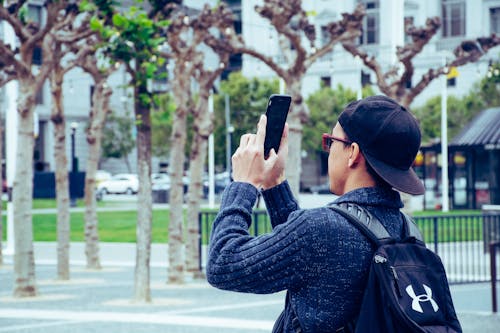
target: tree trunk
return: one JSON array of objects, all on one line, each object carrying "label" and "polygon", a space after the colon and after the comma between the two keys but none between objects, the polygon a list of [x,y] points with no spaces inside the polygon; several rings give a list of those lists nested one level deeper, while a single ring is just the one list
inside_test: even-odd
[{"label": "tree trunk", "polygon": [[[3,264],[3,254],[2,250],[3,244],[2,245],[3,235],[3,223],[0,219],[0,266],[4,265]],[[4,158],[3,149],[3,127],[4,126],[0,125],[0,160],[1,162]],[[3,183],[4,179],[3,174],[3,163],[0,162],[0,180],[2,184],[2,189],[0,192],[0,196],[4,195],[3,194]],[[0,217],[2,216],[3,202],[3,200],[0,200]]]},{"label": "tree trunk", "polygon": [[66,149],[66,130],[64,113],[63,108],[62,83],[63,74],[56,67],[50,78],[51,85],[52,103],[52,109],[51,120],[54,125],[54,152],[55,168],[56,190],[57,216],[57,268],[58,280],[69,280],[69,258],[70,236],[70,222],[69,199],[68,164]]},{"label": "tree trunk", "polygon": [[186,119],[188,111],[188,106],[190,94],[189,83],[190,85],[189,75],[184,74],[187,72],[182,64],[178,64],[175,69],[176,82],[173,86],[174,96],[177,107],[176,111],[174,115],[171,141],[170,164],[171,190],[169,199],[170,205],[169,239],[168,244],[169,263],[168,283],[184,283],[183,229],[183,200],[184,188],[182,179],[184,170],[185,154],[184,150],[186,142]]},{"label": "tree trunk", "polygon": [[202,94],[199,97],[194,123],[195,132],[193,141],[191,145],[190,164],[190,182],[188,196],[187,223],[186,260],[186,268],[188,272],[194,273],[195,277],[200,277],[202,273],[199,268],[199,236],[199,217],[201,196],[203,191],[202,177],[207,153],[207,140],[213,128],[212,118],[208,112],[208,97]]},{"label": "tree trunk", "polygon": [[150,266],[151,244],[152,216],[151,168],[151,120],[149,107],[141,103],[140,95],[148,93],[145,83],[136,88],[135,99],[136,102],[135,109],[137,124],[137,156],[139,185],[138,200],[137,226],[136,230],[137,238],[136,264],[135,271],[134,300],[142,302],[151,302],[150,283]]},{"label": "tree trunk", "polygon": [[33,174],[33,155],[34,151],[33,124],[33,112],[35,104],[34,96],[36,91],[34,81],[31,77],[19,79],[20,94],[18,102],[18,129],[15,177],[13,187],[14,231],[15,252],[14,257],[14,297],[25,297],[36,296],[37,290],[35,283],[35,273],[33,243],[32,212]]},{"label": "tree trunk", "polygon": [[289,152],[286,169],[286,177],[290,185],[292,191],[296,198],[299,196],[302,159],[302,150],[301,145],[302,139],[303,125],[307,120],[309,113],[301,95],[301,83],[299,78],[290,84],[287,84],[288,92],[292,97],[292,105],[287,120],[289,127]]},{"label": "tree trunk", "polygon": [[130,163],[128,159],[128,154],[124,156],[123,159],[124,162],[127,168],[128,173],[132,173],[132,171]]},{"label": "tree trunk", "polygon": [[93,106],[90,118],[90,125],[87,131],[87,139],[89,152],[86,167],[85,190],[85,249],[87,268],[92,269],[101,269],[99,250],[99,241],[96,194],[96,181],[95,177],[101,153],[101,145],[104,125],[109,109],[109,99],[112,92],[111,89],[107,88],[106,80],[95,80],[95,87],[93,99]]}]

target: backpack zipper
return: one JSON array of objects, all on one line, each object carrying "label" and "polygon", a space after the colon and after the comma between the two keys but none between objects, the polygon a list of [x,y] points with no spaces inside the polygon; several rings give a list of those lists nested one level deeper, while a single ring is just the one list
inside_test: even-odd
[{"label": "backpack zipper", "polygon": [[377,253],[374,257],[374,259],[375,263],[379,264],[382,263],[386,263],[387,261],[388,260],[384,257],[378,254]]},{"label": "backpack zipper", "polygon": [[[394,283],[394,287],[397,293],[398,297],[402,297],[398,282],[399,278],[395,268],[394,266],[389,266],[390,270],[392,274]],[[379,264],[383,264],[387,263],[387,258],[384,257],[384,256],[377,254],[374,257],[374,259],[375,263]]]},{"label": "backpack zipper", "polygon": [[398,275],[394,266],[390,266],[390,268],[394,277],[394,285],[399,298],[401,298],[402,297],[401,292],[400,290],[398,281],[399,279]]}]

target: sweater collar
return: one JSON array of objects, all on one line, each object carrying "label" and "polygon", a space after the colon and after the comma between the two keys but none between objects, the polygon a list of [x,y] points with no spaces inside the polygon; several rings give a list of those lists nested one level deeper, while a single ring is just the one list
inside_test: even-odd
[{"label": "sweater collar", "polygon": [[341,203],[350,202],[359,204],[363,205],[378,206],[383,206],[393,208],[402,208],[403,204],[401,200],[400,195],[397,191],[380,187],[366,187],[362,188],[359,188],[346,193],[335,200],[334,203]]}]

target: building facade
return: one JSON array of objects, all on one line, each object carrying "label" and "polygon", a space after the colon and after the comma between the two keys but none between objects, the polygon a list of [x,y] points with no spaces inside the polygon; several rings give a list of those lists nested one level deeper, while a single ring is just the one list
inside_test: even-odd
[{"label": "building facade", "polygon": [[[421,76],[431,68],[441,66],[445,59],[451,59],[453,50],[461,41],[489,35],[493,33],[500,34],[500,0],[347,0],[341,1],[329,0],[307,1],[303,0],[303,7],[316,28],[318,48],[324,41],[321,32],[323,26],[330,22],[340,20],[343,12],[352,12],[358,3],[365,4],[366,16],[363,22],[363,32],[359,42],[369,54],[377,58],[384,70],[397,64],[395,48],[409,42],[409,37],[404,33],[405,25],[412,24],[417,27],[424,26],[427,19],[436,16],[441,18],[442,27],[415,60],[414,86]],[[339,45],[331,52],[317,61],[308,71],[303,84],[303,94],[306,96],[319,89],[322,83],[327,83],[334,87],[341,84],[354,90],[359,90],[362,84],[374,84],[376,79],[373,73],[357,61]],[[242,31],[245,41],[250,45],[278,59],[282,56],[274,29],[253,8],[263,0],[242,0]],[[479,61],[459,68],[459,76],[448,85],[448,94],[462,95],[467,93],[478,79],[486,75],[490,60],[499,58],[500,48],[493,49]],[[243,60],[243,73],[248,76],[275,77],[274,73],[257,59],[244,55]],[[425,101],[441,92],[439,80],[434,81],[414,101],[412,106],[423,105]]]},{"label": "building facade", "polygon": [[[404,33],[405,24],[424,25],[427,18],[437,16],[441,18],[443,27],[415,60],[415,78],[419,77],[431,67],[438,67],[461,41],[500,32],[500,0],[342,0],[303,0],[303,6],[316,27],[319,45],[325,41],[321,34],[321,28],[328,23],[340,19],[343,12],[351,12],[360,1],[366,6],[366,17],[363,24],[363,34],[359,42],[387,68],[395,64],[395,48],[409,40]],[[303,86],[303,95],[307,96],[320,88],[322,83],[327,83],[334,87],[341,84],[357,91],[364,84],[375,83],[374,75],[338,45],[333,51],[315,63],[306,74]],[[71,155],[71,123],[78,123],[75,135],[75,152],[78,159],[80,171],[84,171],[87,152],[85,129],[91,105],[92,84],[90,76],[77,68],[65,75],[63,87],[67,129],[67,155]],[[237,32],[241,33],[247,44],[279,59],[281,55],[275,30],[253,9],[263,0],[226,0],[235,13],[235,27]],[[35,148],[35,171],[54,171],[53,131],[50,119],[51,100],[49,83],[46,83],[37,97],[36,122],[37,134]],[[461,95],[466,94],[477,80],[486,74],[490,60],[499,58],[499,49],[491,51],[478,62],[459,68],[459,75],[454,81],[449,83],[448,94]],[[116,112],[133,116],[133,101],[131,89],[127,88],[128,76],[122,69],[110,77],[110,84],[113,88],[110,107]],[[245,55],[234,55],[227,71],[223,75],[223,79],[232,71],[241,70],[248,77],[275,77],[275,73],[258,60]],[[412,106],[417,106],[439,93],[441,84],[436,80],[415,99]],[[127,172],[126,165],[121,159],[103,159],[100,167],[113,173]],[[29,17],[43,22],[44,17],[42,0],[31,0],[28,6]],[[326,178],[321,173],[321,166],[302,168],[321,175],[302,175],[308,180],[308,186],[320,183]],[[214,5],[216,0],[204,1],[186,0],[183,5],[196,9],[207,3]],[[2,121],[6,120],[8,94],[2,88]],[[0,27],[0,38],[6,39],[6,22],[1,22]],[[127,157],[135,172],[136,156],[135,151]],[[34,52],[35,64],[43,62],[43,54]],[[153,160],[153,171],[158,170],[159,160]],[[71,158],[68,158],[68,171],[71,167]],[[207,54],[208,63],[214,58]],[[167,81],[162,89],[168,89]]]}]

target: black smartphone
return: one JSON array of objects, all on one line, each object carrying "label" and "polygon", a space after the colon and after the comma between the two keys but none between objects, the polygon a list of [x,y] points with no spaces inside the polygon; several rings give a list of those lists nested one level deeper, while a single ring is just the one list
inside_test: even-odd
[{"label": "black smartphone", "polygon": [[266,130],[266,135],[264,145],[264,155],[266,159],[273,147],[276,153],[278,152],[284,127],[291,102],[291,96],[285,95],[274,94],[270,96],[266,112],[267,121]]}]

